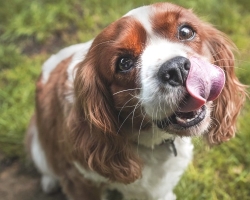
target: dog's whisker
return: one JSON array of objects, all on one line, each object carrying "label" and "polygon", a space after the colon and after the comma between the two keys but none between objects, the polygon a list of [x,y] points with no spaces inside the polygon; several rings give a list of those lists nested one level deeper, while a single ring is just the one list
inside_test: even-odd
[{"label": "dog's whisker", "polygon": [[142,89],[143,88],[135,88],[133,89],[129,89],[123,90],[113,93],[113,95],[116,95],[121,93],[130,91],[134,91]]},{"label": "dog's whisker", "polygon": [[120,110],[118,114],[118,121],[120,117],[122,111],[128,103],[134,99],[136,97],[133,97],[131,98],[127,101],[125,102],[123,106]]},{"label": "dog's whisker", "polygon": [[137,142],[138,140],[138,147],[140,144],[140,136],[143,123],[144,120],[146,116],[146,115],[147,114],[143,115],[143,117],[141,121],[140,127],[139,128],[138,137]]},{"label": "dog's whisker", "polygon": [[133,113],[136,108],[136,106],[141,102],[138,102],[135,106],[135,107],[127,116],[123,121],[118,130],[117,133],[119,133],[122,127],[131,114],[133,114]]},{"label": "dog's whisker", "polygon": [[137,108],[140,107],[140,103],[141,103],[139,100],[138,102],[135,106],[133,110],[132,121],[132,133],[133,131],[134,119],[134,115]]}]

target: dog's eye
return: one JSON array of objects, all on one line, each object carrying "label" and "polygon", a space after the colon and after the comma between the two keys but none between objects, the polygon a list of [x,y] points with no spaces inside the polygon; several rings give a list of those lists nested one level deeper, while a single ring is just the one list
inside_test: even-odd
[{"label": "dog's eye", "polygon": [[134,65],[134,61],[130,58],[123,57],[125,58],[121,58],[118,62],[118,66],[117,66],[119,71],[123,71],[124,72],[130,70]]},{"label": "dog's eye", "polygon": [[181,41],[189,41],[193,39],[194,39],[195,35],[195,31],[189,26],[188,25],[184,25],[180,27],[179,26],[178,33],[178,39]]}]

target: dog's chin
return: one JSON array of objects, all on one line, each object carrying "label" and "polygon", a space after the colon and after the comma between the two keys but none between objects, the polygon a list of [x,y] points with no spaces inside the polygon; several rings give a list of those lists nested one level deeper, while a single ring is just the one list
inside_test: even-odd
[{"label": "dog's chin", "polygon": [[210,110],[207,105],[203,105],[202,107],[197,110],[189,112],[178,112],[178,111],[172,114],[172,115],[160,120],[155,120],[156,125],[161,129],[171,134],[175,134],[181,136],[198,136],[205,132],[208,128],[210,120]]}]

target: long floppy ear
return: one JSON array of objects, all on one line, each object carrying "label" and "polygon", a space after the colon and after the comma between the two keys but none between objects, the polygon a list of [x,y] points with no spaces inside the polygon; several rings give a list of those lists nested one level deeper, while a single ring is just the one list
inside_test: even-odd
[{"label": "long floppy ear", "polygon": [[108,89],[104,82],[101,78],[96,71],[94,66],[95,64],[85,60],[83,64],[78,68],[74,84],[76,103],[78,110],[79,114],[84,114],[85,119],[87,119],[90,124],[100,129],[103,133],[107,133],[111,134],[115,133],[118,125],[117,118],[115,114],[114,108],[112,105],[112,98]]},{"label": "long floppy ear", "polygon": [[215,65],[220,66],[224,70],[226,77],[226,81],[225,86],[222,92],[217,100],[215,100],[211,118],[212,118],[213,122],[208,134],[208,139],[210,144],[218,144],[227,141],[231,138],[235,136],[236,128],[236,119],[242,107],[245,100],[246,92],[246,86],[240,83],[238,79],[235,74],[235,62],[233,52],[231,51],[235,49],[234,44],[221,32],[208,25],[205,29],[207,36],[207,46],[212,56]]},{"label": "long floppy ear", "polygon": [[76,75],[74,84],[75,94],[75,104],[71,113],[69,125],[71,129],[70,138],[73,143],[73,150],[74,159],[93,170],[113,181],[117,181],[125,183],[133,182],[141,176],[141,163],[137,155],[133,151],[126,137],[117,133],[118,128],[118,123],[117,114],[114,108],[113,100],[110,92],[108,83],[104,81],[98,71],[94,60],[94,56],[87,56],[87,57],[83,63],[79,65]]}]

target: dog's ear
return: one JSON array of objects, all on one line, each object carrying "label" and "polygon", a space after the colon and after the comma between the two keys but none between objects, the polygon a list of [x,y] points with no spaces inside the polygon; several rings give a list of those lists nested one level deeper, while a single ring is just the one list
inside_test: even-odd
[{"label": "dog's ear", "polygon": [[113,98],[109,89],[109,85],[99,73],[99,68],[96,64],[95,59],[99,59],[98,55],[92,56],[93,51],[87,56],[83,63],[79,64],[75,77],[74,85],[75,93],[75,100],[74,107],[69,118],[70,138],[73,143],[73,152],[74,156],[77,161],[113,181],[117,181],[125,183],[133,182],[141,176],[141,164],[137,155],[133,153],[132,149],[126,137],[118,134],[118,114],[114,108]]},{"label": "dog's ear", "polygon": [[208,134],[208,139],[210,144],[218,144],[227,141],[235,135],[236,129],[236,119],[242,107],[245,100],[246,92],[246,86],[240,83],[235,73],[235,60],[233,52],[235,48],[234,44],[222,33],[211,26],[207,25],[204,29],[207,35],[206,44],[211,54],[212,58],[214,64],[222,68],[225,72],[226,80],[224,88],[217,100],[215,100],[211,118],[212,120],[212,124]]},{"label": "dog's ear", "polygon": [[85,60],[80,66],[77,71],[74,83],[76,106],[78,110],[77,110],[83,117],[84,115],[84,120],[88,120],[89,124],[94,126],[99,129],[105,134],[115,134],[118,126],[117,119],[114,108],[112,105],[113,100],[107,87],[104,82],[101,78],[96,71],[94,64],[91,60]]}]

